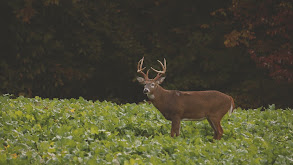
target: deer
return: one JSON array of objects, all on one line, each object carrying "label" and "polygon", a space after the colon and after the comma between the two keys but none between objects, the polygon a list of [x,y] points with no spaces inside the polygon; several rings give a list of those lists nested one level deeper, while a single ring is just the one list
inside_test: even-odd
[{"label": "deer", "polygon": [[137,81],[144,85],[143,93],[146,94],[151,103],[156,107],[167,120],[171,121],[171,137],[174,137],[174,135],[179,136],[180,132],[180,125],[181,121],[198,121],[202,120],[207,119],[210,125],[214,131],[214,140],[220,140],[223,134],[223,130],[221,124],[221,120],[225,114],[229,111],[230,116],[235,107],[233,98],[230,96],[221,92],[215,90],[201,91],[189,91],[167,90],[159,85],[164,81],[165,77],[163,76],[166,72],[166,61],[164,57],[164,65],[161,61],[157,60],[161,66],[163,70],[157,70],[152,67],[150,68],[157,73],[156,78],[150,79],[148,75],[150,70],[149,68],[146,73],[142,71],[147,67],[142,68],[143,66],[144,57],[138,62],[137,69],[137,73],[139,73],[144,77],[137,77]]}]

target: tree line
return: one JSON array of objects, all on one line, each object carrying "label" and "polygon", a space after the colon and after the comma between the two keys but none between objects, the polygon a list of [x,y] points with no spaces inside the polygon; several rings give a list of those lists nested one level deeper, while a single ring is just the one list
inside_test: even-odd
[{"label": "tree line", "polygon": [[[160,68],[156,61],[167,58],[167,77],[163,85],[167,89],[192,90],[219,90],[233,96],[237,105],[243,107],[257,107],[272,104],[282,107],[293,107],[291,94],[293,90],[293,70],[292,41],[290,37],[292,33],[292,3],[284,0],[262,0],[258,1],[248,0],[234,0],[230,1],[220,0],[196,1],[191,0],[180,2],[173,0],[110,1],[72,0],[14,0],[14,1],[0,1],[1,20],[5,23],[0,27],[2,52],[1,50],[0,71],[1,93],[10,93],[14,95],[68,98],[81,96],[88,99],[109,100],[119,102],[139,102],[147,98],[142,93],[142,88],[136,81],[136,63],[144,56],[146,66]],[[156,74],[150,72],[150,77]]]}]

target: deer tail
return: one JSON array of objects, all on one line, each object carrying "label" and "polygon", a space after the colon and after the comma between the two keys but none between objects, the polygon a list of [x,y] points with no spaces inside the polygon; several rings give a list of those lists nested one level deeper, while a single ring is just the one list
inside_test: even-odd
[{"label": "deer tail", "polygon": [[234,101],[232,97],[230,97],[231,102],[231,106],[229,112],[229,114],[230,116],[235,108],[235,106]]}]

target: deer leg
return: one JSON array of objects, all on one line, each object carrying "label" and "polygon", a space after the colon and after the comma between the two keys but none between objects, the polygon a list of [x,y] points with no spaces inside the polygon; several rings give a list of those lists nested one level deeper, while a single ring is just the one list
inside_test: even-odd
[{"label": "deer leg", "polygon": [[220,123],[220,120],[216,120],[208,119],[209,122],[213,128],[215,132],[214,135],[214,139],[219,140],[220,140],[223,134],[223,130]]},{"label": "deer leg", "polygon": [[216,139],[217,131],[217,130],[212,122],[208,117],[207,119],[208,121],[214,131],[214,137],[212,138]]},{"label": "deer leg", "polygon": [[215,139],[220,140],[223,134],[223,130],[221,126],[220,121],[217,121],[213,122],[217,130],[217,135]]},{"label": "deer leg", "polygon": [[177,137],[178,135],[179,137],[180,131],[180,119],[176,119],[178,118],[172,120],[171,137],[174,137],[175,133]]},{"label": "deer leg", "polygon": [[219,120],[216,124],[217,126],[218,131],[219,130],[218,135],[219,136],[215,139],[220,140],[223,134],[223,130],[221,126],[221,125]]}]

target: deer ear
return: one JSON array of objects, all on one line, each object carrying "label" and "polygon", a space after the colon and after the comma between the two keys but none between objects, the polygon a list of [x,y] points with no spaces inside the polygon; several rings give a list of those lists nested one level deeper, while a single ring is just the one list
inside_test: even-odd
[{"label": "deer ear", "polygon": [[165,77],[161,77],[155,82],[158,84],[160,84],[164,81]]},{"label": "deer ear", "polygon": [[144,84],[145,80],[145,79],[141,77],[137,77],[138,82]]}]

